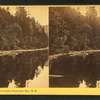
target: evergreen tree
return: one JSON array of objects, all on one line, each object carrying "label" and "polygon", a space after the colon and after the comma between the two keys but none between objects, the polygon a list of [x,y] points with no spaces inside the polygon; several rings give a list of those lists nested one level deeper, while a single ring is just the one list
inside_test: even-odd
[{"label": "evergreen tree", "polygon": [[17,7],[15,15],[12,15],[10,12],[10,10],[8,6],[5,10],[5,8],[0,8],[0,46],[2,50],[6,50],[21,49],[27,49],[40,48],[47,47],[48,45],[47,40],[48,42],[48,38],[41,25],[34,20],[36,19],[29,17],[31,16],[27,16],[27,12],[25,8],[26,7]]}]

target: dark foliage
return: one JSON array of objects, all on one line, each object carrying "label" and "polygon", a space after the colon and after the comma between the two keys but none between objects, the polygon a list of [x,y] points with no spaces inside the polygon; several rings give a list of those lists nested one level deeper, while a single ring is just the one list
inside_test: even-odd
[{"label": "dark foliage", "polygon": [[76,8],[66,7],[51,7],[49,13],[50,17],[49,15],[50,21],[49,20],[50,30],[49,29],[50,38],[49,42],[50,48],[50,54],[62,53],[70,51],[78,50],[78,51],[82,50],[95,49],[100,49],[100,44],[99,46],[100,40],[100,33],[99,35],[100,29],[100,25],[99,20],[100,22],[100,18],[97,14],[97,12],[95,8],[96,7],[88,7],[86,12],[86,16],[82,15],[79,10],[81,8],[74,9]]},{"label": "dark foliage", "polygon": [[9,10],[9,7],[5,9],[4,8],[0,8],[0,49],[2,50],[6,50],[23,49],[30,49],[39,48],[43,48],[48,46],[48,37],[44,31],[44,27],[39,24],[39,23],[35,21],[35,19],[28,16],[27,12],[24,7],[20,7],[16,8],[16,12],[15,15],[12,15]]}]

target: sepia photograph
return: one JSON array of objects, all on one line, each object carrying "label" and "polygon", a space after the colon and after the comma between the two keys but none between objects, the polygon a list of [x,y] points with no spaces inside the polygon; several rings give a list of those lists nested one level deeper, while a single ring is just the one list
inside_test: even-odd
[{"label": "sepia photograph", "polygon": [[99,88],[100,86],[100,6],[68,6],[66,7],[50,7],[49,10],[49,65],[49,86],[52,87],[57,87],[76,88]]},{"label": "sepia photograph", "polygon": [[48,58],[49,50],[49,35],[48,12],[48,7],[35,7],[29,6],[31,7],[25,6],[24,7],[18,6],[1,6],[0,9],[0,88],[16,88],[20,87],[27,88],[45,88],[49,87],[49,62]]}]

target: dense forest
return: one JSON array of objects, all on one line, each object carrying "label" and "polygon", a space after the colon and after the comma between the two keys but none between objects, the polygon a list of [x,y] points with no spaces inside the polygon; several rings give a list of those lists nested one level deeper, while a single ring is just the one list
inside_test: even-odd
[{"label": "dense forest", "polygon": [[70,51],[74,51],[76,50],[78,51],[83,50],[96,49],[100,49],[100,20],[100,16],[98,16],[97,11],[95,7],[87,7],[86,9],[86,13],[84,16],[80,11],[80,7],[76,7],[78,8],[76,9],[73,7],[52,7],[50,8],[49,9],[49,33],[50,37],[49,41],[50,51],[51,56],[53,54],[62,53]]},{"label": "dense forest", "polygon": [[[16,11],[14,15],[13,16],[10,12],[10,8],[9,7],[5,8],[1,7],[0,10],[0,50],[12,50],[27,49],[44,48],[48,46],[48,37],[44,29],[44,26],[42,26],[38,23],[40,22],[35,21],[35,18],[34,17],[30,17],[27,12],[25,8],[26,7],[16,7]],[[11,9],[13,9],[12,7]]]}]

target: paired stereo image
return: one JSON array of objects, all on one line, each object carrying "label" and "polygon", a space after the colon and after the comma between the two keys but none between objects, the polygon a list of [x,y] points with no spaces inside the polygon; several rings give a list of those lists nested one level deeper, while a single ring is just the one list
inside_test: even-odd
[{"label": "paired stereo image", "polygon": [[62,87],[67,88],[92,88],[92,87],[96,88],[100,88],[100,6],[81,6],[51,7],[41,7],[29,6],[31,7],[25,6],[24,7],[18,6],[1,6],[0,9],[0,69],[0,88],[21,88],[19,87],[26,88],[62,88]]}]

